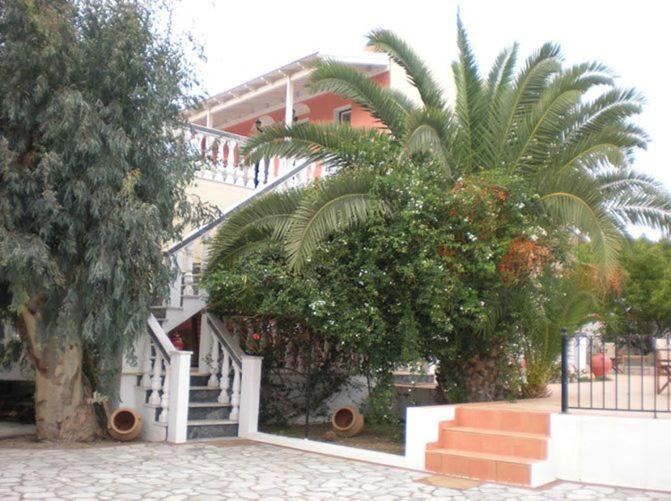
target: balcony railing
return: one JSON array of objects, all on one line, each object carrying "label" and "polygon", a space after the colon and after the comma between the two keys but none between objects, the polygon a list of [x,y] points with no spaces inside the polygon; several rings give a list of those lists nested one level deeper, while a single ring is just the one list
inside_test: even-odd
[{"label": "balcony railing", "polygon": [[[202,179],[211,180],[252,189],[262,187],[286,174],[305,161],[298,159],[281,158],[277,156],[266,158],[255,164],[250,164],[241,154],[242,147],[247,138],[242,136],[197,125],[192,123],[190,133],[190,140],[200,155],[200,161],[197,176]],[[293,181],[293,186],[302,185],[318,179],[323,175],[321,162],[316,162],[305,167]]]}]

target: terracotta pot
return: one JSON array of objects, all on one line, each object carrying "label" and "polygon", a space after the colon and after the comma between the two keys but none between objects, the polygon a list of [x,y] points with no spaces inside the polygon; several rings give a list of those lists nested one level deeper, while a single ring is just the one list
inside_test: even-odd
[{"label": "terracotta pot", "polygon": [[177,350],[182,351],[184,348],[184,343],[179,333],[175,332],[170,337],[170,339],[173,345]]},{"label": "terracotta pot", "polygon": [[142,425],[141,416],[131,408],[120,408],[115,411],[108,420],[108,433],[115,439],[121,441],[131,441],[138,437],[141,431]]},{"label": "terracotta pot", "polygon": [[362,431],[364,423],[364,416],[355,408],[350,406],[346,406],[338,409],[333,413],[331,422],[333,429],[338,436],[347,437],[351,437],[357,435]]},{"label": "terracotta pot", "polygon": [[592,356],[591,359],[590,366],[593,373],[596,377],[601,377],[607,375],[611,370],[613,366],[612,360],[607,356],[603,354],[599,353]]}]

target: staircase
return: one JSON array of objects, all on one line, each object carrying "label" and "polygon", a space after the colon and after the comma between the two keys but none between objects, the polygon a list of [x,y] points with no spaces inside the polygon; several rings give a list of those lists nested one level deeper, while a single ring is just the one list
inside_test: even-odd
[{"label": "staircase", "polygon": [[[192,232],[164,251],[175,273],[169,295],[163,302],[154,306],[147,323],[147,335],[136,340],[137,361],[124,363],[121,392],[132,407],[139,411],[144,418],[143,439],[153,441],[182,442],[186,440],[233,436],[255,431],[258,412],[261,358],[247,356],[240,347],[235,332],[229,332],[226,323],[207,312],[207,295],[199,286],[202,265],[207,260],[209,240],[221,225],[231,214],[269,192],[309,184],[319,177],[326,177],[331,171],[320,163],[280,158],[267,159],[260,165],[241,165],[237,152],[244,138],[195,125],[191,129],[192,139],[201,152],[197,177],[250,188],[248,194],[222,212],[216,219]],[[169,332],[196,315],[201,315],[200,346],[199,353],[176,350],[168,336]],[[198,357],[199,372],[191,370],[191,356]]]},{"label": "staircase", "polygon": [[[187,440],[223,437],[238,436],[238,422],[230,419],[233,406],[229,403],[220,403],[219,399],[221,390],[217,387],[213,388],[207,385],[211,375],[207,373],[201,373],[192,371],[190,377],[189,402],[187,429]],[[234,383],[231,378],[229,387]]]},{"label": "staircase", "polygon": [[428,444],[425,457],[425,465],[427,470],[447,475],[521,486],[537,487],[553,480],[547,460],[550,429],[550,413],[526,411],[472,405],[456,407],[455,420],[440,423],[438,442]]}]

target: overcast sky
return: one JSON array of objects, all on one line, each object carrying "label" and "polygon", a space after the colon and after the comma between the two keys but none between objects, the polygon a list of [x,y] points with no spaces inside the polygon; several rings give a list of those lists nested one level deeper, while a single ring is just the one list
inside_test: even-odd
[{"label": "overcast sky", "polygon": [[455,56],[455,29],[458,5],[481,67],[487,69],[500,49],[516,41],[520,43],[520,55],[524,57],[546,40],[561,43],[568,63],[597,59],[613,68],[619,76],[621,85],[637,87],[646,98],[647,106],[639,121],[652,138],[648,151],[639,155],[636,164],[639,169],[658,178],[671,190],[671,66],[669,62],[671,45],[671,3],[664,0],[463,0],[459,1],[395,0],[272,0],[268,1],[183,0],[177,6],[174,19],[178,28],[190,31],[203,47],[207,61],[199,67],[199,77],[208,93],[219,92],[312,52],[332,54],[354,54],[362,51],[367,31],[379,27],[393,29],[411,43],[420,54],[431,54],[433,66],[444,68],[440,78],[448,78],[449,63]]}]

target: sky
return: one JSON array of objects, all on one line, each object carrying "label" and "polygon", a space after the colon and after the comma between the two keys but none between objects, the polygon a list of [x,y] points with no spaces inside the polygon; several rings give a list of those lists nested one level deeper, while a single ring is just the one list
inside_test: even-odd
[{"label": "sky", "polygon": [[178,0],[174,13],[174,23],[177,30],[190,32],[202,47],[206,60],[197,66],[198,77],[207,93],[213,94],[227,89],[314,51],[329,54],[358,54],[364,49],[366,32],[380,27],[394,30],[408,41],[421,56],[425,56],[439,79],[450,80],[449,65],[456,54],[456,14],[459,9],[481,68],[485,73],[500,50],[516,41],[520,44],[520,60],[547,40],[561,44],[567,64],[599,59],[618,74],[620,86],[639,88],[646,100],[646,106],[638,121],[651,137],[649,148],[637,156],[635,167],[657,178],[671,191],[671,68],[669,53],[671,45],[671,2],[664,0],[404,0],[282,0],[246,0],[233,2],[225,0]]}]

